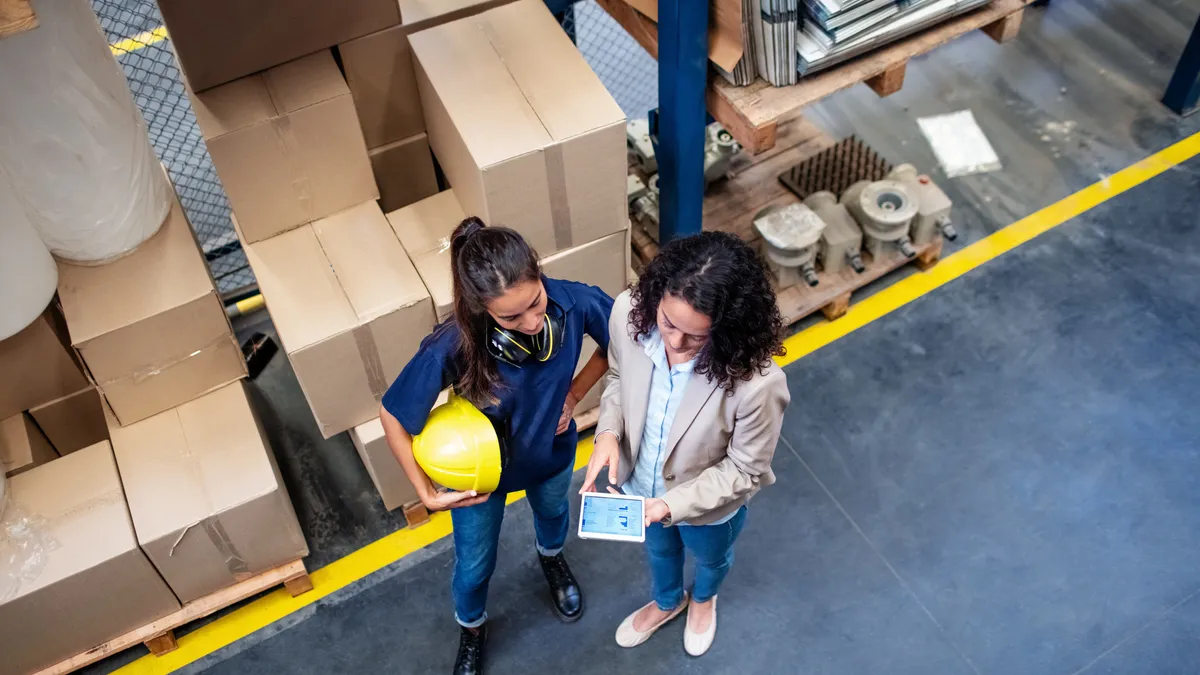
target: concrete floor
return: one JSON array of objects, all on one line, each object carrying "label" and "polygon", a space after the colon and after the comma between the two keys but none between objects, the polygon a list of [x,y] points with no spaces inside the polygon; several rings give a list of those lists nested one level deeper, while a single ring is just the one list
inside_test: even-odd
[{"label": "concrete floor", "polygon": [[[525,504],[512,505],[490,608],[495,620],[489,666],[492,673],[582,672],[1049,673],[1190,673],[1200,654],[1200,610],[1191,596],[1200,586],[1191,534],[1197,522],[1195,426],[1182,407],[1197,398],[1197,310],[1200,251],[1195,238],[1200,195],[1200,161],[1194,159],[788,367],[794,397],[775,465],[781,483],[757,498],[723,600],[718,644],[704,660],[683,657],[677,625],[638,650],[620,651],[611,640],[616,623],[646,595],[642,553],[635,547],[572,541],[568,552],[588,595],[588,614],[579,625],[561,626],[551,617],[529,541],[531,524]],[[934,166],[914,118],[971,107],[1002,157],[1003,171],[942,182],[954,201],[963,246],[1198,130],[1200,116],[1178,119],[1157,103],[1200,0],[1056,0],[1048,10],[1030,10],[1018,42],[999,48],[981,35],[969,36],[911,64],[905,90],[882,101],[862,87],[839,93],[808,113],[834,136],[857,133],[890,158]],[[191,666],[183,672],[448,672],[457,638],[447,599],[453,551],[445,540]],[[346,435],[322,441],[285,358],[276,358],[254,385],[312,552],[308,568],[317,568],[401,527],[404,519],[383,509]],[[106,674],[141,654],[131,649],[87,670]],[[238,325],[239,333],[272,329],[264,313]]]},{"label": "concrete floor", "polygon": [[[588,612],[579,624],[563,625],[553,618],[531,546],[531,516],[523,502],[511,506],[489,608],[492,618],[490,673],[965,673],[1193,673],[1200,660],[1200,542],[1192,534],[1200,528],[1200,419],[1191,413],[1200,395],[1200,221],[1200,159],[1194,159],[787,367],[793,398],[774,465],[780,481],[754,501],[733,572],[723,590],[717,644],[707,657],[692,660],[681,650],[680,622],[633,651],[613,643],[614,626],[647,598],[647,577],[640,547],[590,541],[570,541],[568,554],[587,593]],[[187,669],[212,673],[449,672],[457,637],[447,598],[454,551],[443,542],[284,623]]]}]

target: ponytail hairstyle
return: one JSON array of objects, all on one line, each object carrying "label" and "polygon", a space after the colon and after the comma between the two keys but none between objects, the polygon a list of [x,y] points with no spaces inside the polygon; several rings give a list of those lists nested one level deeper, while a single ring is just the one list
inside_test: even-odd
[{"label": "ponytail hairstyle", "polygon": [[496,402],[495,392],[501,385],[496,361],[487,350],[490,319],[486,304],[521,282],[539,280],[541,274],[537,254],[519,233],[504,227],[488,227],[477,217],[472,216],[462,221],[453,232],[450,243],[454,299],[454,317],[461,335],[458,352],[460,375],[457,385],[460,395],[481,408]]}]

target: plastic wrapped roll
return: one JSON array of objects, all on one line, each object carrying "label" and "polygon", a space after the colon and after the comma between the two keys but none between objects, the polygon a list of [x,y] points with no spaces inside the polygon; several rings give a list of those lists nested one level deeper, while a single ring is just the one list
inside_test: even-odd
[{"label": "plastic wrapped roll", "polygon": [[0,341],[22,330],[39,316],[53,297],[57,284],[57,265],[25,214],[6,175],[0,170]]},{"label": "plastic wrapped roll", "polygon": [[0,41],[0,160],[27,215],[51,253],[63,260],[96,265],[126,254],[159,230],[171,204],[169,185],[151,147],[143,119],[87,0],[32,0],[39,26]]}]

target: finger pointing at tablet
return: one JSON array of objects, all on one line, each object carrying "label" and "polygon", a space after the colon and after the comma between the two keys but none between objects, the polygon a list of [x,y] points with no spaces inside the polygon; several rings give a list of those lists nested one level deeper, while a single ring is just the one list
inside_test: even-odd
[{"label": "finger pointing at tablet", "polygon": [[584,483],[579,493],[595,492],[595,482],[602,469],[607,465],[609,483],[614,485],[617,481],[620,458],[620,448],[616,438],[612,433],[601,433],[595,438],[593,452],[589,461]]}]

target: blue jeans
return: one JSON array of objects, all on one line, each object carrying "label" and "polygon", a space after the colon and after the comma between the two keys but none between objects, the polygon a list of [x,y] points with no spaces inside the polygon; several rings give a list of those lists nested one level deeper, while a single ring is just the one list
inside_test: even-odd
[{"label": "blue jeans", "polygon": [[693,599],[698,602],[706,602],[716,596],[723,581],[731,568],[734,558],[733,546],[745,523],[747,510],[744,505],[730,521],[717,525],[695,526],[687,525],[668,527],[655,523],[647,528],[645,542],[652,582],[653,598],[659,608],[665,611],[675,610],[683,600],[683,580],[685,549],[693,554],[696,560]]},{"label": "blue jeans", "polygon": [[[499,537],[505,509],[507,494],[494,492],[487,501],[478,505],[451,510],[456,558],[452,582],[452,593],[457,621],[462,626],[472,628],[482,625],[487,620],[486,603],[489,582],[496,566]],[[570,528],[570,519],[568,495],[573,471],[573,463],[569,463],[560,473],[527,490],[527,500],[533,512],[536,548],[541,555],[552,556],[560,552],[564,545]]]}]

